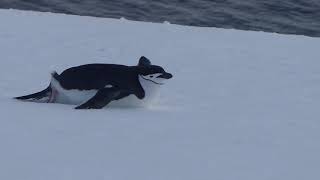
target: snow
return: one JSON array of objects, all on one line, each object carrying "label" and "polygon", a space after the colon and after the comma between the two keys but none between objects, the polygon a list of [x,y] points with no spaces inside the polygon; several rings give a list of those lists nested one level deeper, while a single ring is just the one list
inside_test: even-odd
[{"label": "snow", "polygon": [[[320,125],[319,121],[320,93],[320,68],[319,55],[320,39],[300,36],[210,28],[189,27],[167,24],[148,23],[114,19],[85,17],[58,14],[9,10],[0,10],[0,179],[13,180],[68,180],[72,179],[81,180],[179,180],[231,180],[235,179],[250,180],[286,180],[319,179],[320,159]],[[56,70],[60,72],[66,68],[87,63],[116,63],[130,65],[135,65],[142,54],[150,59],[154,63],[162,66],[175,76],[161,88],[159,102],[151,108],[107,108],[100,110],[74,110],[72,105],[27,103],[14,100],[10,97],[28,94],[46,88],[50,79],[50,72]]]}]

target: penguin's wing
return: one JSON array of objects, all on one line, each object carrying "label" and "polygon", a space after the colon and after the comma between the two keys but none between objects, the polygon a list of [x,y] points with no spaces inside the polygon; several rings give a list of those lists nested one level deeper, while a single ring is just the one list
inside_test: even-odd
[{"label": "penguin's wing", "polygon": [[86,102],[76,107],[75,109],[100,109],[107,105],[108,104],[113,100],[117,99],[122,93],[121,89],[114,87],[110,88],[105,88],[98,90],[98,92],[90,99]]}]

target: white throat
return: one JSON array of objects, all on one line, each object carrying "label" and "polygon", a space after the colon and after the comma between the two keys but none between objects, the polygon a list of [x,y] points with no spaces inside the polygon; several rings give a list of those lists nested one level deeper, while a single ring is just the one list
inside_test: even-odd
[{"label": "white throat", "polygon": [[140,74],[139,77],[139,81],[141,85],[145,92],[145,96],[143,100],[144,101],[152,103],[152,102],[156,100],[159,95],[159,90],[161,86],[161,85],[147,79],[144,79]]}]

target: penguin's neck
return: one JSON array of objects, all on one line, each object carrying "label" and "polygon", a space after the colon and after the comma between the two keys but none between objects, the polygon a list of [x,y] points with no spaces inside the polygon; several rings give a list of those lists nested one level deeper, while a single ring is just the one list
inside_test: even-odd
[{"label": "penguin's neck", "polygon": [[144,96],[143,100],[148,101],[152,101],[156,99],[159,95],[159,90],[161,85],[154,83],[151,81],[146,80],[139,75],[139,81],[145,93],[145,98]]}]

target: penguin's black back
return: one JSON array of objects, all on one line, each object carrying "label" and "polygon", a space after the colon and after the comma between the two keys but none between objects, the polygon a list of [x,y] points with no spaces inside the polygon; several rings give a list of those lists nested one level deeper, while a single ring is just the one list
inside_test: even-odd
[{"label": "penguin's black back", "polygon": [[129,66],[113,64],[88,64],[79,66],[75,67],[72,67],[62,72],[57,78],[63,88],[68,89],[88,90],[104,88],[107,85],[111,85],[122,89],[135,90],[141,88],[138,78],[138,74],[133,66]]}]

